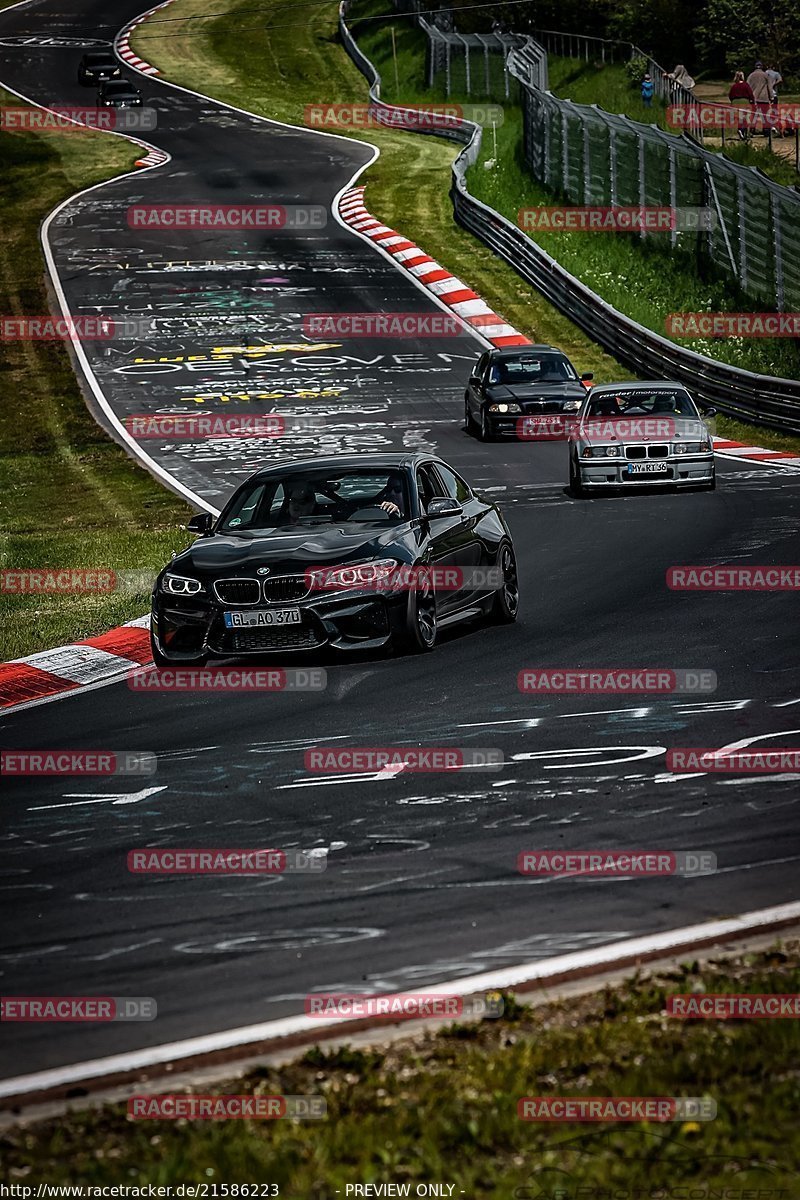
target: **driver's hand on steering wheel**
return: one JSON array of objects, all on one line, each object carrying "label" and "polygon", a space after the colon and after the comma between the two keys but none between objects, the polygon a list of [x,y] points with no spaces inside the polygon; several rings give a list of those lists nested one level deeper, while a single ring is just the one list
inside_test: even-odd
[{"label": "driver's hand on steering wheel", "polygon": [[385,500],[380,503],[379,507],[384,511],[391,515],[401,516],[399,507],[395,503]]}]

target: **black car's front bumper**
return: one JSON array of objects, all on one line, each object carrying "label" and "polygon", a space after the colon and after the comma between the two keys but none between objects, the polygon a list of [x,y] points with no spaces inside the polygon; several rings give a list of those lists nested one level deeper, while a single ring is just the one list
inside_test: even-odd
[{"label": "black car's front bumper", "polygon": [[153,598],[152,631],[163,654],[177,663],[208,656],[235,657],[246,655],[312,651],[327,646],[340,650],[377,649],[386,646],[405,625],[407,597],[402,594],[395,596],[352,591],[280,605],[259,605],[240,610],[250,612],[289,607],[300,609],[301,624],[228,629],[225,625],[224,613],[237,607],[192,597],[177,597],[156,593]]},{"label": "black car's front bumper", "polygon": [[566,410],[548,404],[547,411],[539,409],[514,413],[492,413],[487,406],[484,410],[486,424],[492,437],[497,438],[511,438],[524,441],[567,441],[572,427],[577,419],[577,411],[573,409]]}]

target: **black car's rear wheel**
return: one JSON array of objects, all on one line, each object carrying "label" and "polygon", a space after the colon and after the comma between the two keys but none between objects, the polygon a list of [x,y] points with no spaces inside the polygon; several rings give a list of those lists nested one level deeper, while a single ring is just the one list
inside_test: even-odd
[{"label": "black car's rear wheel", "polygon": [[519,607],[519,586],[516,560],[513,548],[509,543],[504,543],[498,556],[498,564],[502,577],[502,584],[495,592],[489,616],[492,621],[498,623],[512,623],[516,621]]},{"label": "black car's rear wheel", "polygon": [[409,589],[406,616],[405,628],[400,638],[401,648],[412,653],[424,653],[433,649],[437,636],[436,598],[433,577],[427,568],[419,568],[416,577],[416,584]]}]

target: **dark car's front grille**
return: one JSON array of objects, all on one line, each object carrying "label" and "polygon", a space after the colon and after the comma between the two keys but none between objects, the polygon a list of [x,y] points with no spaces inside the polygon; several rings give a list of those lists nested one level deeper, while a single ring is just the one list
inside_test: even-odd
[{"label": "dark car's front grille", "polygon": [[550,400],[546,401],[521,401],[520,406],[525,414],[541,414],[561,413],[563,410],[564,400]]},{"label": "dark car's front grille", "polygon": [[268,603],[282,603],[299,600],[308,595],[310,589],[304,575],[289,575],[263,580],[262,584],[263,600]]},{"label": "dark car's front grille", "polygon": [[269,650],[292,650],[313,649],[322,643],[312,627],[280,626],[276,627],[245,630],[237,630],[231,637],[232,651],[239,653]]},{"label": "dark car's front grille", "polygon": [[213,585],[216,596],[222,603],[250,605],[257,604],[260,598],[260,588],[258,579],[244,578],[219,579]]}]

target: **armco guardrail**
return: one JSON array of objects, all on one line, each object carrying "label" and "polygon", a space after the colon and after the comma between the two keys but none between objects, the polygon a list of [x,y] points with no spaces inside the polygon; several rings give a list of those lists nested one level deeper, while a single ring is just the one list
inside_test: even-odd
[{"label": "armco guardrail", "polygon": [[[456,220],[507,262],[552,303],[612,355],[645,378],[673,379],[686,384],[705,407],[713,407],[731,416],[759,422],[781,431],[800,434],[800,382],[755,373],[733,367],[675,344],[620,313],[563,268],[518,227],[469,193],[465,171],[478,160],[481,142],[481,127],[464,120],[446,130],[420,129],[421,133],[445,136],[465,144],[453,165],[451,195]],[[374,66],[358,47],[346,24],[347,0],[342,0],[339,13],[340,35],[347,52],[370,83],[369,96],[377,112],[397,113],[414,111],[386,104],[380,99],[380,77]]]}]

